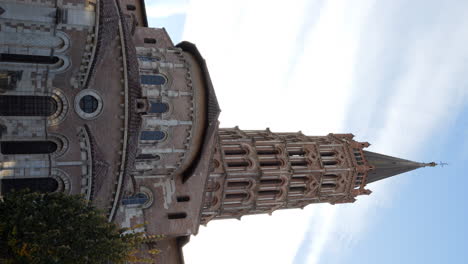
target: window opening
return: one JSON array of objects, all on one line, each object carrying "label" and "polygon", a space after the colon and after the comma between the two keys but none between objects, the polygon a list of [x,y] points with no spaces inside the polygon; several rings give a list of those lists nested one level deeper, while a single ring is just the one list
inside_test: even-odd
[{"label": "window opening", "polygon": [[151,100],[150,105],[151,105],[150,108],[149,112],[152,113],[163,113],[167,112],[169,108],[168,104],[164,103],[156,102],[152,102]]},{"label": "window opening", "polygon": [[308,165],[307,161],[303,160],[301,161],[291,161],[291,166],[296,166],[307,167]]},{"label": "window opening", "polygon": [[140,136],[140,140],[162,140],[164,139],[166,135],[164,132],[160,131],[142,131]]},{"label": "window opening", "polygon": [[306,152],[302,150],[292,150],[294,151],[289,151],[288,154],[290,156],[305,156]]},{"label": "window opening", "polygon": [[227,164],[228,167],[249,167],[249,162],[245,161],[228,161]]},{"label": "window opening", "polygon": [[159,160],[160,158],[160,156],[159,155],[149,154],[140,154],[135,158],[138,159],[145,160],[143,159]]},{"label": "window opening", "polygon": [[289,191],[291,192],[300,193],[305,193],[306,189],[305,187],[290,187]]},{"label": "window opening", "polygon": [[147,56],[138,56],[138,60],[139,59],[143,61],[154,62],[160,61],[160,58]]},{"label": "window opening", "polygon": [[260,155],[278,155],[279,153],[280,152],[276,149],[257,149],[257,154]]},{"label": "window opening", "polygon": [[242,199],[247,198],[247,194],[245,193],[229,193],[225,195],[225,198],[228,199]]},{"label": "window opening", "polygon": [[144,43],[151,44],[156,44],[156,39],[152,38],[144,38]]},{"label": "window opening", "polygon": [[164,76],[160,75],[141,75],[140,78],[140,80],[142,84],[151,85],[163,85],[166,83],[166,79]]},{"label": "window opening", "polygon": [[322,184],[322,189],[327,189],[327,190],[336,188],[336,184],[329,183],[326,183]]},{"label": "window opening", "polygon": [[280,179],[262,179],[261,181],[260,179],[260,184],[263,185],[281,185],[283,181]]},{"label": "window opening", "polygon": [[54,64],[58,62],[59,58],[55,56],[46,56],[34,55],[16,54],[12,54],[0,53],[0,61],[3,62],[21,63],[42,64]]},{"label": "window opening", "polygon": [[58,181],[53,178],[48,177],[46,178],[29,178],[17,179],[19,178],[11,179],[2,179],[2,193],[4,194],[10,192],[14,190],[18,191],[19,190],[29,189],[29,191],[34,192],[39,192],[43,193],[56,191],[58,188]]},{"label": "window opening", "polygon": [[277,160],[274,160],[270,161],[260,161],[260,166],[269,167],[281,166],[283,164],[279,161]]},{"label": "window opening", "polygon": [[169,213],[168,215],[168,219],[174,220],[175,219],[183,219],[187,217],[187,214],[184,212],[180,212],[176,213]]},{"label": "window opening", "polygon": [[305,183],[307,182],[307,178],[305,177],[293,177],[292,180],[293,183]]},{"label": "window opening", "polygon": [[333,174],[325,174],[323,177],[324,180],[335,180],[339,177],[337,175]]},{"label": "window opening", "polygon": [[227,186],[230,187],[245,187],[249,186],[249,182],[245,181],[232,181],[231,183],[231,181],[227,183]]},{"label": "window opening", "polygon": [[80,109],[84,112],[90,114],[90,113],[94,113],[98,108],[99,103],[97,99],[93,96],[91,95],[86,95],[82,97],[79,102]]},{"label": "window opening", "polygon": [[320,155],[323,157],[331,157],[335,155],[336,155],[336,153],[332,151],[328,151],[326,152],[320,152]]},{"label": "window opening", "polygon": [[57,110],[58,106],[56,101],[52,97],[48,96],[23,96],[9,95],[0,96],[0,116],[50,116],[54,114]]},{"label": "window opening", "polygon": [[56,143],[52,141],[4,141],[0,143],[1,153],[5,155],[28,154],[50,154],[55,152],[58,148]]},{"label": "window opening", "polygon": [[147,195],[144,193],[137,193],[136,195],[128,197],[122,199],[122,204],[125,205],[142,205],[146,203],[149,199]]},{"label": "window opening", "polygon": [[186,202],[190,201],[190,197],[188,196],[177,196],[177,202]]},{"label": "window opening", "polygon": [[136,9],[135,5],[130,5],[130,4],[126,6],[126,9],[130,11],[135,11]]},{"label": "window opening", "polygon": [[257,193],[261,196],[275,196],[279,194],[281,192],[278,190],[262,190]]},{"label": "window opening", "polygon": [[323,161],[323,165],[327,166],[331,166],[339,164],[338,163],[338,162],[334,160],[325,160],[327,161]]},{"label": "window opening", "polygon": [[243,149],[227,149],[223,152],[225,152],[225,155],[244,155],[248,153]]}]

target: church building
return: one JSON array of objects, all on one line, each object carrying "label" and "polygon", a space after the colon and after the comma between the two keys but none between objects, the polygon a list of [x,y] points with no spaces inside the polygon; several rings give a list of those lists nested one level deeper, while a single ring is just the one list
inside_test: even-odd
[{"label": "church building", "polygon": [[218,219],[240,218],[245,215],[272,213],[276,210],[303,207],[315,203],[353,203],[362,195],[370,194],[367,184],[435,163],[420,163],[367,151],[369,143],[355,141],[352,134],[305,135],[300,132],[277,133],[269,130],[244,130],[237,128],[220,128],[218,120],[220,109],[206,63],[196,46],[189,42],[173,43],[165,29],[148,27],[144,0],[0,0],[0,196],[14,189],[28,188],[35,191],[80,194],[106,213],[108,220],[126,228],[142,224],[138,230],[146,233],[148,249],[155,248],[162,250],[156,257],[157,263],[183,263],[182,246],[197,232],[200,225]]}]

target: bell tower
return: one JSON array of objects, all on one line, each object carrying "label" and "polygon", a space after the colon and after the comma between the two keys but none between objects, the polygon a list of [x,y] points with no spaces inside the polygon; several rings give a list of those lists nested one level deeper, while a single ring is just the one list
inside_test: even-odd
[{"label": "bell tower", "polygon": [[343,203],[354,202],[357,195],[370,194],[370,190],[365,189],[366,184],[424,166],[435,166],[435,163],[418,163],[363,150],[370,143],[354,141],[352,134],[330,134],[326,136],[306,136],[300,132],[292,133],[274,133],[269,130],[242,130],[236,128],[219,129],[218,138],[212,162],[212,168],[204,190],[204,199],[200,224],[206,224],[213,219],[239,218],[244,215],[270,213],[278,209],[301,208],[313,203]]}]

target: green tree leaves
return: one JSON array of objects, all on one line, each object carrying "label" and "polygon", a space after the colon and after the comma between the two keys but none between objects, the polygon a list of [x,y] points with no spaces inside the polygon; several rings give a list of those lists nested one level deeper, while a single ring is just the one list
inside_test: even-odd
[{"label": "green tree leaves", "polygon": [[93,263],[122,263],[131,258],[131,254],[137,249],[142,239],[140,234],[122,234],[123,230],[118,228],[112,223],[108,223],[103,214],[89,204],[80,196],[71,196],[60,193],[30,193],[23,191],[8,193],[0,203],[0,263],[31,263],[44,264],[59,263],[63,264],[74,263]]}]

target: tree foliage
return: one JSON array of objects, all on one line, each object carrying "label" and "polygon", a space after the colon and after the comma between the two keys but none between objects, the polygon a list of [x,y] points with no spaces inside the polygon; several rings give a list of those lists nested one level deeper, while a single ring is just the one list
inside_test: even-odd
[{"label": "tree foliage", "polygon": [[109,223],[104,215],[95,208],[91,206],[80,196],[71,196],[60,193],[30,193],[23,191],[8,193],[0,202],[0,263],[61,263],[65,264],[74,263],[122,263],[131,258],[134,251],[139,247],[138,243],[142,241],[141,234],[128,233],[125,229],[119,229],[113,223]]}]

